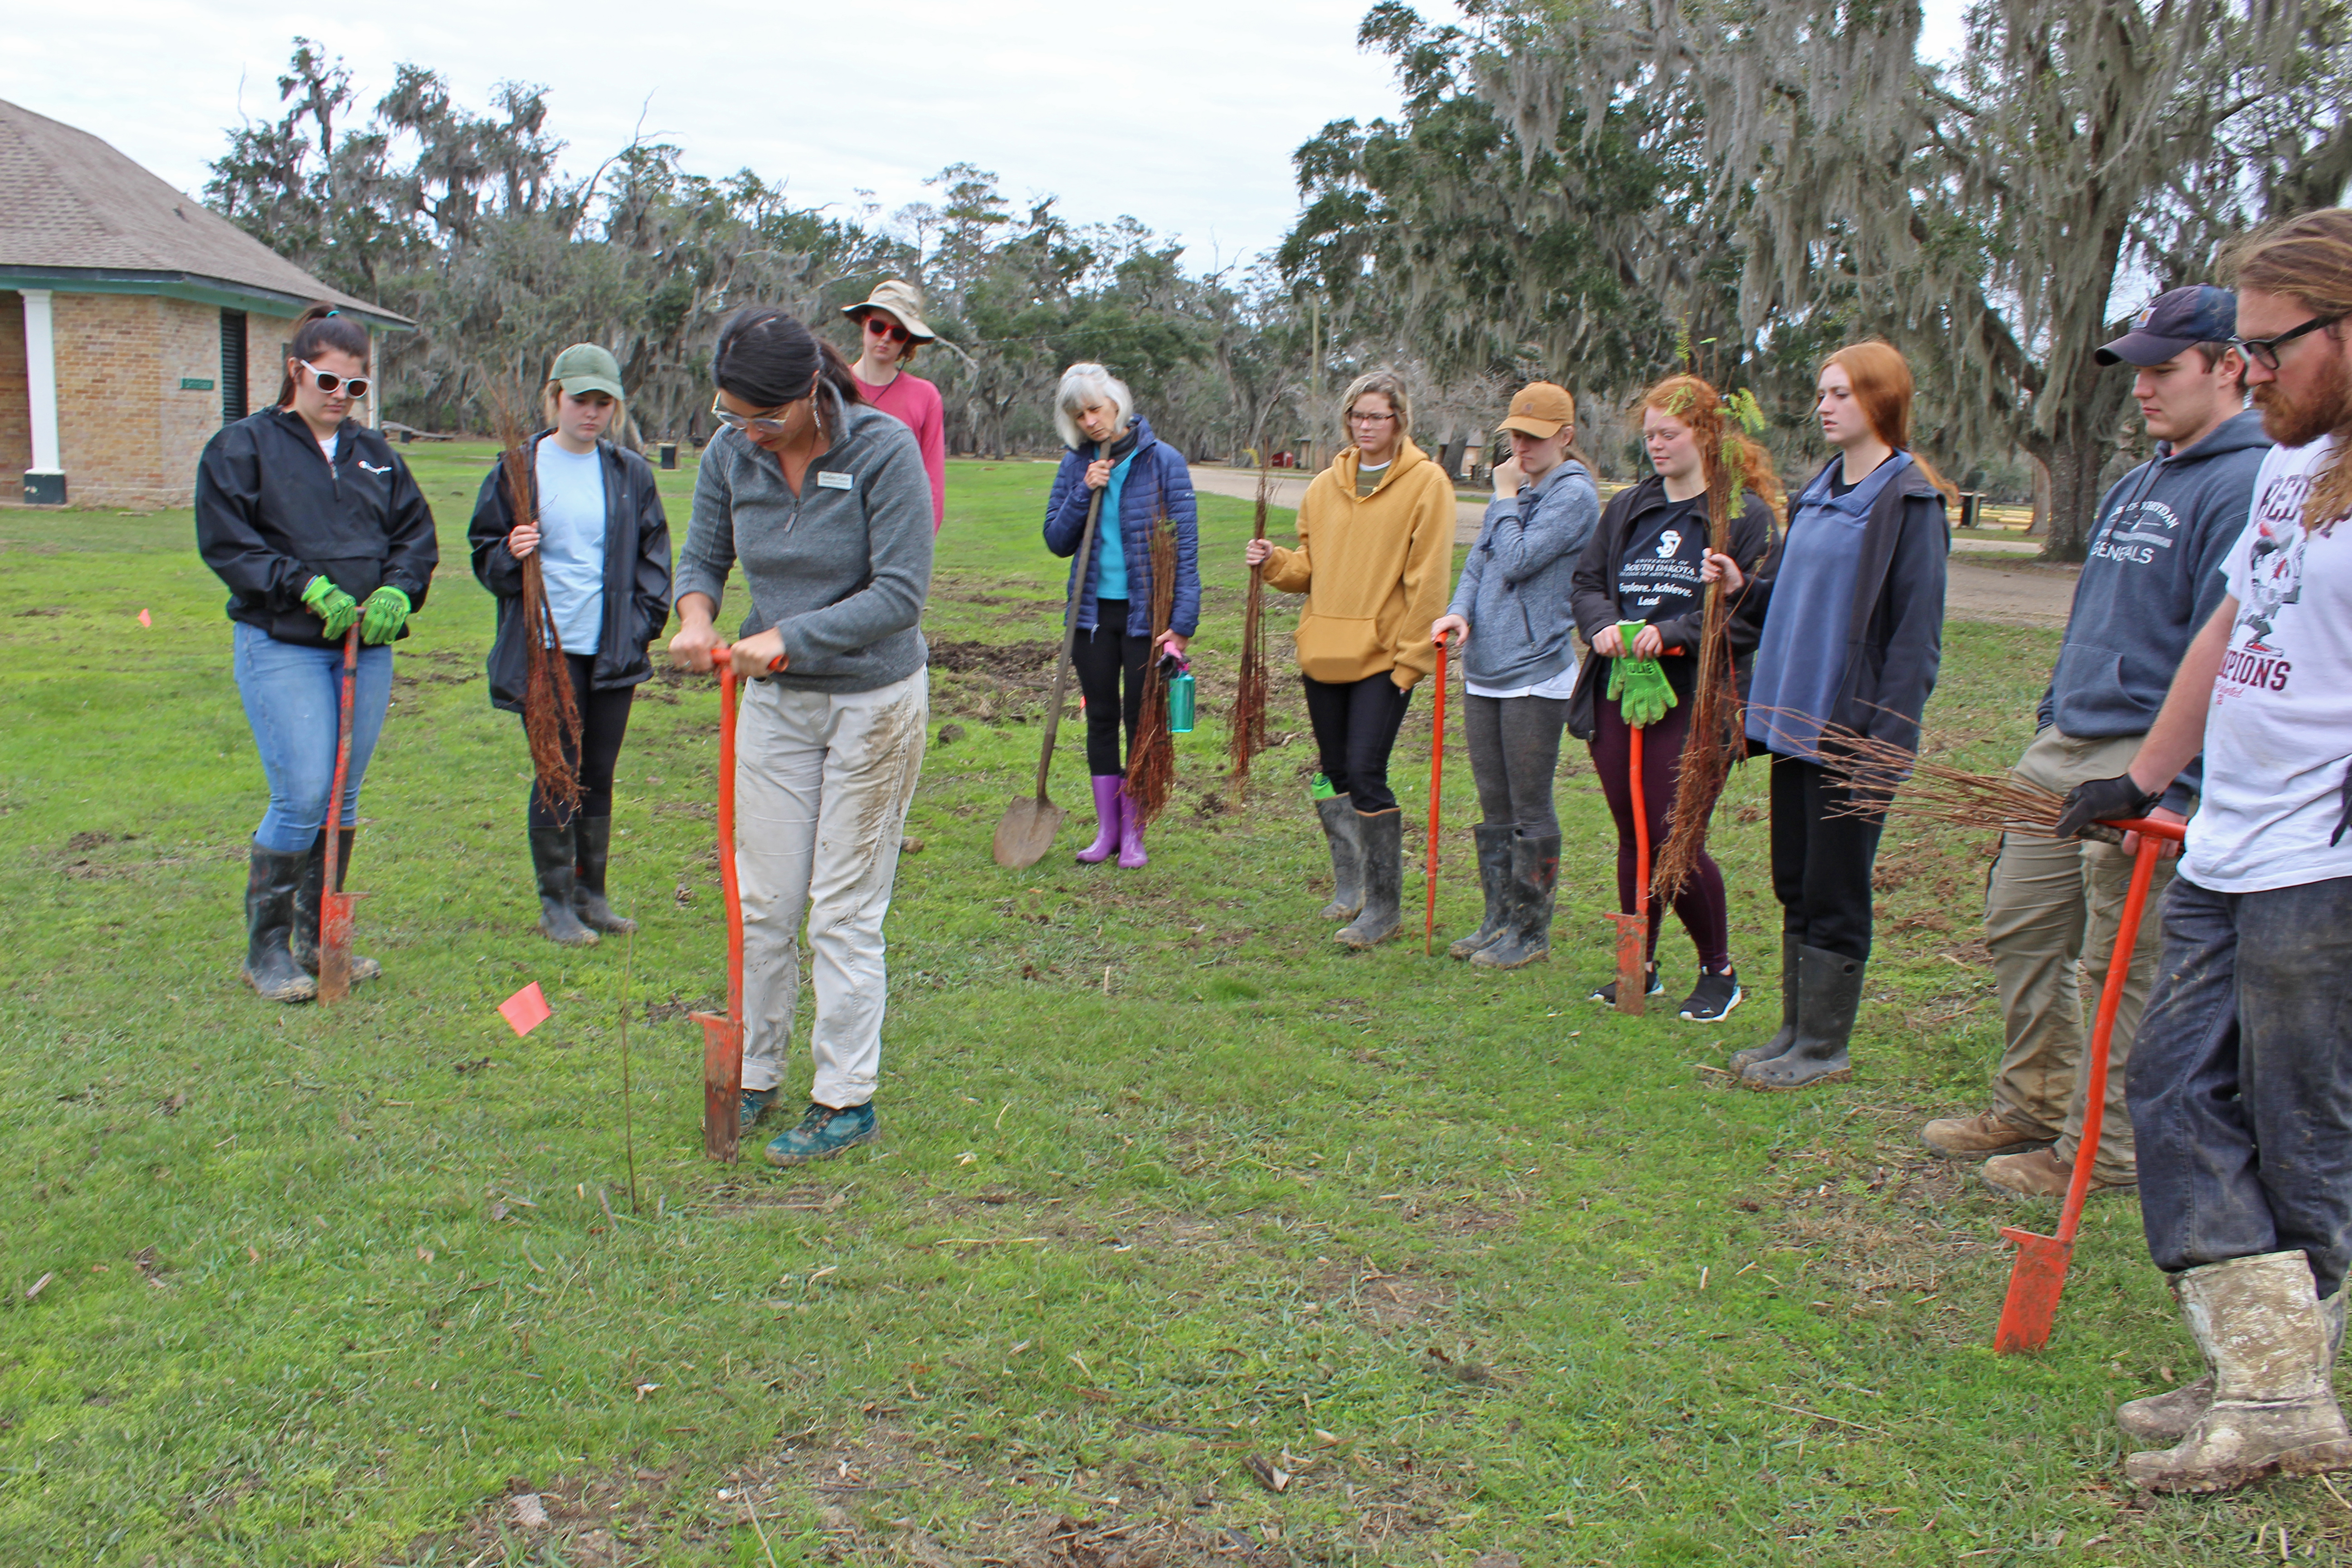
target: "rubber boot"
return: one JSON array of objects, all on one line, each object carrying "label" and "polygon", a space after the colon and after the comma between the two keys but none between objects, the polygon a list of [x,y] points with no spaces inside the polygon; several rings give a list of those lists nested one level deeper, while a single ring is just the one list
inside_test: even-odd
[{"label": "rubber boot", "polygon": [[1783,1005],[1780,1028],[1762,1045],[1744,1048],[1728,1058],[1728,1069],[1735,1075],[1741,1075],[1749,1065],[1775,1058],[1784,1053],[1796,1037],[1799,1026],[1801,966],[1800,957],[1802,944],[1795,935],[1784,932],[1782,941],[1781,991]]},{"label": "rubber boot", "polygon": [[240,973],[245,983],[265,1000],[291,1003],[311,1000],[317,995],[316,982],[299,966],[288,944],[295,899],[308,857],[300,852],[280,853],[254,845],[249,851],[248,882],[245,903],[249,948]]},{"label": "rubber boot", "polygon": [[1480,928],[1450,944],[1447,952],[1454,960],[1465,960],[1496,942],[1509,928],[1511,906],[1511,844],[1516,829],[1508,825],[1498,826],[1481,824],[1474,828],[1477,864],[1486,909]]},{"label": "rubber boot", "polygon": [[1132,869],[1141,868],[1150,863],[1143,838],[1144,824],[1132,801],[1124,795],[1123,786],[1119,799],[1120,832],[1118,863],[1122,868]]},{"label": "rubber boot", "polygon": [[574,907],[575,880],[573,828],[567,826],[530,827],[529,837],[541,911],[538,929],[559,946],[583,947],[597,944],[597,933],[581,921]]},{"label": "rubber boot", "polygon": [[2125,1474],[2135,1484],[2152,1491],[2205,1493],[2233,1489],[2269,1474],[2310,1475],[2352,1468],[2352,1437],[2328,1377],[2327,1334],[2305,1252],[2294,1250],[2241,1258],[2187,1270],[2176,1279],[2185,1319],[2215,1378],[2212,1403],[2170,1449],[2133,1453],[2125,1461]]},{"label": "rubber boot", "polygon": [[1799,950],[1800,990],[1797,1035],[1781,1055],[1750,1064],[1741,1072],[1742,1086],[1755,1089],[1789,1090],[1851,1078],[1848,1044],[1858,1014],[1867,967],[1866,962],[1801,943]]},{"label": "rubber boot", "polygon": [[1122,775],[1094,775],[1090,780],[1097,817],[1097,837],[1094,842],[1076,855],[1076,861],[1086,864],[1097,864],[1108,859],[1119,847],[1125,807]]},{"label": "rubber boot", "polygon": [[1325,796],[1315,803],[1326,837],[1333,866],[1334,896],[1319,913],[1323,920],[1349,921],[1359,913],[1363,904],[1361,842],[1358,816],[1348,795]]},{"label": "rubber boot", "polygon": [[[2117,1424],[2126,1436],[2141,1443],[2169,1445],[2179,1442],[2203,1415],[2214,1398],[2215,1379],[2210,1365],[2205,1375],[2168,1393],[2126,1403],[2116,1410]],[[2336,1293],[2318,1303],[2326,1336],[2326,1356],[2321,1371],[2329,1376],[2339,1353],[2346,1329],[2346,1291],[2341,1286]],[[2176,1275],[2172,1284],[2176,1300],[2180,1293]]]},{"label": "rubber boot", "polygon": [[602,817],[581,816],[574,819],[575,876],[572,907],[582,921],[594,931],[625,934],[636,931],[636,923],[613,910],[606,898],[606,879],[613,822],[609,816]]},{"label": "rubber boot", "polygon": [[[298,963],[313,977],[319,971],[318,945],[321,931],[320,904],[324,884],[325,835],[322,829],[311,848],[302,881],[295,896],[289,947]],[[340,828],[336,891],[341,891],[347,885],[355,837],[355,828]],[[383,972],[379,961],[355,952],[350,957],[350,978],[353,984],[379,977]]]},{"label": "rubber boot", "polygon": [[1520,968],[1548,956],[1557,887],[1561,836],[1556,834],[1541,836],[1514,836],[1511,845],[1512,926],[1503,936],[1469,960],[1475,967],[1506,970]]},{"label": "rubber boot", "polygon": [[1357,831],[1362,863],[1363,903],[1355,920],[1336,933],[1337,940],[1357,950],[1369,949],[1396,934],[1401,925],[1402,844],[1402,810],[1393,809],[1374,815],[1357,814]]}]

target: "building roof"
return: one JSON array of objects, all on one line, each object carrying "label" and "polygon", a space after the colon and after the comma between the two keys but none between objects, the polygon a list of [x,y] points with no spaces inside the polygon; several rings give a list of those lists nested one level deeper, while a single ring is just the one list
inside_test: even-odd
[{"label": "building roof", "polygon": [[291,312],[318,300],[343,307],[380,326],[412,328],[410,320],[332,289],[94,135],[0,100],[0,288],[51,287],[70,291],[161,293],[235,307],[260,306]]}]

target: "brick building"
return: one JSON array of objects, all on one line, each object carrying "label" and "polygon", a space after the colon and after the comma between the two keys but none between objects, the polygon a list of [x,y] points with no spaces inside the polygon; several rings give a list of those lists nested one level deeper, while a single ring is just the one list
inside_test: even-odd
[{"label": "brick building", "polygon": [[[94,136],[0,100],[0,476],[22,476],[22,488],[0,479],[0,502],[154,509],[190,503],[196,458],[219,426],[276,401],[293,316],[313,300],[341,306],[376,332],[413,328],[408,320],[334,290]],[[373,397],[355,408],[356,418],[377,421]]]}]

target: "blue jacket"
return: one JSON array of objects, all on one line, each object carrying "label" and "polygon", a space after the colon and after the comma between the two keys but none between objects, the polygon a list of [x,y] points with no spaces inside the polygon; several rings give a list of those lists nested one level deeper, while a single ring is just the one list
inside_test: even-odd
[{"label": "blue jacket", "polygon": [[1517,496],[1492,500],[1447,610],[1471,623],[1462,667],[1466,679],[1489,688],[1508,689],[1540,684],[1568,669],[1575,658],[1572,642],[1571,583],[1581,552],[1600,516],[1601,505],[1588,468],[1569,457]]},{"label": "blue jacket", "polygon": [[[1147,421],[1139,415],[1133,424],[1138,438],[1124,483],[1117,524],[1120,531],[1129,592],[1126,635],[1141,637],[1152,635],[1150,531],[1156,519],[1165,516],[1177,529],[1177,573],[1170,629],[1189,639],[1197,628],[1202,596],[1197,563],[1197,511],[1188,467],[1181,456],[1155,437]],[[1052,487],[1044,528],[1045,543],[1055,555],[1068,558],[1078,553],[1093,494],[1084,482],[1085,470],[1096,458],[1092,445],[1065,453]],[[1076,624],[1081,631],[1097,629],[1096,591],[1099,546],[1089,559]],[[1074,559],[1068,589],[1077,592],[1077,565]],[[1104,518],[1100,526],[1109,527],[1115,520]]]}]

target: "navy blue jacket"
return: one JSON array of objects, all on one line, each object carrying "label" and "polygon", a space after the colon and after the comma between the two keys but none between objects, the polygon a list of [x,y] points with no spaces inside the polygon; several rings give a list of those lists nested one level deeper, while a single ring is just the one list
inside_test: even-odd
[{"label": "navy blue jacket", "polygon": [[[1150,531],[1155,521],[1164,516],[1177,529],[1177,573],[1170,628],[1189,640],[1198,626],[1202,591],[1197,568],[1197,511],[1188,467],[1181,456],[1154,437],[1147,421],[1139,415],[1133,424],[1138,439],[1123,485],[1118,519],[1129,589],[1127,636],[1144,637],[1152,635]],[[1044,528],[1045,543],[1055,555],[1068,558],[1077,555],[1093,493],[1084,482],[1086,469],[1096,458],[1092,445],[1065,453],[1052,487]],[[1099,544],[1089,558],[1076,626],[1083,632],[1097,629],[1096,591],[1099,562]],[[1070,572],[1069,591],[1078,591],[1076,560]]]}]

